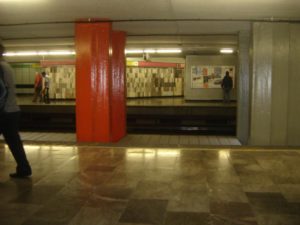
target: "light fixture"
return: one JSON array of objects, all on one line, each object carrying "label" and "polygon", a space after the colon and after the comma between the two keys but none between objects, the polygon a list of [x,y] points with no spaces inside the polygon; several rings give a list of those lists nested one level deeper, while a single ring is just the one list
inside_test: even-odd
[{"label": "light fixture", "polygon": [[180,49],[159,49],[155,52],[160,53],[180,53],[183,51]]},{"label": "light fixture", "polygon": [[232,54],[233,53],[233,49],[229,48],[222,48],[221,50],[220,48],[220,53],[225,54]]},{"label": "light fixture", "polygon": [[150,48],[152,49],[134,49],[130,50],[132,49],[125,50],[125,54],[133,54],[150,53],[157,53],[161,54],[166,53],[180,53],[183,51],[180,49],[156,49]]},{"label": "light fixture", "polygon": [[133,49],[127,50],[126,48],[125,53],[126,54],[138,54],[143,53],[143,50],[139,49]]},{"label": "light fixture", "polygon": [[145,53],[156,53],[156,50],[154,49],[146,49],[142,51]]},{"label": "light fixture", "polygon": [[[45,56],[49,55],[54,56],[71,55],[75,55],[76,54],[74,50],[58,50],[46,51],[42,50],[40,51],[17,51],[7,52],[3,54],[4,56],[9,57],[13,57],[32,56]],[[180,53],[183,51],[180,49],[156,49],[151,48],[147,49],[127,49],[125,50],[125,54],[134,54],[153,53],[164,54],[164,53],[168,54],[169,53]]]},{"label": "light fixture", "polygon": [[56,50],[54,51],[27,51],[11,52],[7,52],[2,55],[9,57],[18,56],[42,56],[51,55],[55,56],[56,55],[75,55],[75,51],[61,50]]},{"label": "light fixture", "polygon": [[49,55],[75,55],[75,51],[49,51]]}]

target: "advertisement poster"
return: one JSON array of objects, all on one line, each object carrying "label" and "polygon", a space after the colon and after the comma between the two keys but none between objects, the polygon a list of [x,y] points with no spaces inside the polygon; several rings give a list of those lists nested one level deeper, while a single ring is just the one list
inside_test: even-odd
[{"label": "advertisement poster", "polygon": [[235,66],[211,66],[205,65],[201,66],[197,65],[198,66],[191,66],[191,88],[221,88],[221,84],[222,80],[225,75],[226,71],[229,71],[229,73],[232,78],[234,83],[235,77]]}]

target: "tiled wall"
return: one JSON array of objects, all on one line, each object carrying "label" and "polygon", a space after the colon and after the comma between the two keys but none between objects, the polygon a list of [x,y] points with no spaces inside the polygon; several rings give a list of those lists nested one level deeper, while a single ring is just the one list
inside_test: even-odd
[{"label": "tiled wall", "polygon": [[[183,69],[171,68],[154,68],[132,67],[127,67],[126,71],[127,93],[127,97],[149,97],[172,96],[183,96]],[[49,97],[52,99],[75,99],[76,95],[75,90],[75,66],[71,65],[54,66],[41,69],[23,65],[22,67],[18,66],[14,66],[16,77],[16,84],[30,84],[32,87],[25,89],[17,88],[17,93],[33,93],[33,85],[34,82],[35,72],[45,70],[48,75],[49,73],[50,81]]]},{"label": "tiled wall", "polygon": [[178,70],[174,68],[147,68],[131,67],[127,67],[126,72],[127,93],[127,97],[145,97],[168,96],[183,96],[183,80],[182,71]]},{"label": "tiled wall", "polygon": [[17,94],[33,94],[34,92],[34,88],[33,90],[34,85],[35,75],[36,72],[40,71],[40,69],[39,64],[33,63],[15,63],[11,65],[14,71],[14,77],[15,83],[17,86],[17,90],[16,88]]},{"label": "tiled wall", "polygon": [[76,90],[75,85],[75,67],[71,65],[72,66],[61,66],[49,67],[45,69],[46,73],[49,74],[50,79],[50,83],[49,96],[52,99],[75,99],[76,96],[75,91]]}]

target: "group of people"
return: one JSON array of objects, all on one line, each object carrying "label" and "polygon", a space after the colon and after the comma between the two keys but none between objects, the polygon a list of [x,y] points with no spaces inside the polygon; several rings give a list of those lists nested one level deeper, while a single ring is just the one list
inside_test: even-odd
[{"label": "group of people", "polygon": [[34,84],[34,97],[32,101],[33,102],[37,102],[38,98],[39,100],[39,102],[50,103],[49,94],[50,81],[49,76],[46,72],[41,72],[43,73],[36,72],[36,74]]}]

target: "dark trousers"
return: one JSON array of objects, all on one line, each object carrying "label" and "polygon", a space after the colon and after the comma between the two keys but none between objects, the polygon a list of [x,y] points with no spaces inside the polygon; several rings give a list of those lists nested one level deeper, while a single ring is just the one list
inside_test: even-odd
[{"label": "dark trousers", "polygon": [[229,103],[230,101],[230,95],[231,89],[227,88],[224,88],[223,91],[223,102]]},{"label": "dark trousers", "polygon": [[45,88],[44,91],[44,102],[46,103],[50,103],[49,94],[49,88]]},{"label": "dark trousers", "polygon": [[19,126],[20,112],[15,112],[11,113],[2,113],[0,116],[0,133],[2,133],[7,144],[17,164],[17,172],[26,172],[31,170],[24,149],[19,133]]},{"label": "dark trousers", "polygon": [[39,97],[39,101],[42,102],[42,87],[36,87],[35,90],[34,95],[33,102],[36,102]]}]

